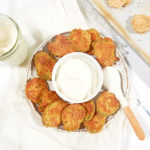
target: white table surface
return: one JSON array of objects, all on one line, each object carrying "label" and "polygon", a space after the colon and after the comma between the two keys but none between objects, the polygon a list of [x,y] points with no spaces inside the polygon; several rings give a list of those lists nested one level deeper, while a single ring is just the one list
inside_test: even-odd
[{"label": "white table surface", "polygon": [[[129,53],[127,57],[127,61],[130,65],[132,69],[132,84],[135,86],[139,96],[139,98],[144,105],[148,108],[150,108],[150,66],[149,66],[138,56],[135,53],[132,49],[128,48]],[[131,135],[126,142],[126,147],[125,145],[124,150],[135,150],[133,149],[140,150],[150,150],[150,134],[149,132],[149,137],[147,138],[143,141],[138,140],[133,131],[132,131]],[[9,77],[10,67],[8,66],[3,66],[1,63],[0,65],[0,90],[4,87],[7,82],[7,80]],[[8,7],[11,2],[14,2],[10,0],[0,0],[0,13],[5,13],[7,14]],[[149,116],[145,113],[144,111],[145,115]],[[150,115],[149,118],[150,120]],[[149,131],[150,133],[150,130]]]}]

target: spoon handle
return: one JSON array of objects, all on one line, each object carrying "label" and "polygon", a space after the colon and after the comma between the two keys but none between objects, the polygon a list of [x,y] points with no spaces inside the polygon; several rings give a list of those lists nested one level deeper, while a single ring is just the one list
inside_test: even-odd
[{"label": "spoon handle", "polygon": [[124,111],[129,121],[137,136],[140,140],[144,140],[145,139],[145,135],[143,130],[140,125],[134,114],[130,108],[129,106],[128,106],[124,108]]}]

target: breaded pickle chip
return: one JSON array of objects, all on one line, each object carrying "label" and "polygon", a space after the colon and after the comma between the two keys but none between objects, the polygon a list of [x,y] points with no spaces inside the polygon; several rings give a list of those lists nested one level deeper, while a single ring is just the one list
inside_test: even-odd
[{"label": "breaded pickle chip", "polygon": [[61,57],[69,53],[74,52],[75,52],[75,50],[70,41],[68,37],[63,35],[57,35],[55,40],[54,42],[50,42],[48,46],[48,49],[52,55],[56,56]]},{"label": "breaded pickle chip", "polygon": [[138,14],[140,15],[135,15],[132,19],[132,26],[135,31],[136,32],[141,34],[146,32],[150,30],[150,20],[149,16],[147,16],[143,14]]},{"label": "breaded pickle chip", "polygon": [[83,105],[86,111],[86,114],[84,120],[84,121],[88,121],[91,120],[94,115],[95,111],[95,104],[93,100],[90,100],[90,101],[82,103],[81,102],[82,107]]},{"label": "breaded pickle chip", "polygon": [[124,7],[130,4],[131,2],[131,0],[107,0],[107,3],[109,7],[116,8]]},{"label": "breaded pickle chip", "polygon": [[92,43],[93,42],[97,41],[100,37],[100,35],[96,29],[92,28],[88,30],[87,30],[89,34],[90,32],[91,38]]},{"label": "breaded pickle chip", "polygon": [[27,98],[29,98],[31,101],[35,103],[39,103],[41,100],[41,99],[43,92],[48,90],[48,86],[45,80],[38,78],[34,78],[32,79],[27,82],[25,90]]},{"label": "breaded pickle chip", "polygon": [[75,29],[71,31],[70,36],[70,40],[72,44],[76,50],[76,51],[85,52],[89,50],[90,49],[91,41],[91,36],[88,32],[88,31],[83,30],[79,29]]},{"label": "breaded pickle chip", "polygon": [[112,39],[105,37],[106,38],[101,38],[97,41],[94,43],[93,44],[93,52],[95,56],[96,56],[98,61],[103,67],[110,66],[114,65],[115,63],[118,59],[116,56],[115,51],[116,51],[116,47]]},{"label": "breaded pickle chip", "polygon": [[91,37],[91,41],[92,41],[90,48],[86,53],[90,55],[93,55],[93,50],[92,43],[97,41],[100,37],[100,35],[96,29],[92,28],[88,30],[87,30],[89,34],[90,32]]},{"label": "breaded pickle chip", "polygon": [[97,133],[101,131],[105,123],[106,117],[104,116],[102,116],[98,114],[94,115],[94,117],[92,119],[92,120],[84,122],[84,126],[86,127],[87,131],[89,131],[91,133]]},{"label": "breaded pickle chip", "polygon": [[52,75],[52,71],[54,66],[56,62],[56,60],[51,56],[47,53],[43,51],[40,51],[36,53],[34,57],[34,60],[35,66],[38,76],[46,80],[51,80]]},{"label": "breaded pickle chip", "polygon": [[60,100],[56,100],[58,101],[55,101],[52,103],[46,106],[43,112],[42,117],[42,121],[44,126],[49,127],[58,127],[61,123],[62,119],[61,121],[61,114],[64,108],[64,107],[68,105],[68,103],[65,103],[67,102]]},{"label": "breaded pickle chip", "polygon": [[74,131],[80,128],[80,125],[84,119],[86,111],[85,110],[83,106],[79,104],[71,104],[66,107],[65,108],[62,113],[62,120],[64,129],[68,131]]},{"label": "breaded pickle chip", "polygon": [[40,112],[43,112],[44,108],[49,104],[50,104],[55,101],[60,99],[56,93],[57,92],[51,91],[44,91],[41,99],[41,103],[39,104],[38,108]]},{"label": "breaded pickle chip", "polygon": [[96,102],[96,109],[98,114],[102,115],[109,116],[113,114],[119,109],[120,105],[119,101],[117,99],[114,94],[111,93],[107,91],[104,91],[104,93],[103,91],[97,99]]},{"label": "breaded pickle chip", "polygon": [[109,7],[115,8],[119,8],[125,5],[126,4],[126,0],[107,0],[107,3]]}]

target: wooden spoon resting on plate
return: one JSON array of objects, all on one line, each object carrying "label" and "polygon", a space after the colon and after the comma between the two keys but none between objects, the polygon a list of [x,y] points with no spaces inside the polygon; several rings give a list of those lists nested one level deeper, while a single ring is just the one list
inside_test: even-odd
[{"label": "wooden spoon resting on plate", "polygon": [[103,84],[104,88],[105,88],[109,91],[115,94],[117,98],[120,102],[123,109],[131,125],[137,136],[140,140],[144,140],[145,139],[145,135],[142,128],[141,127],[139,123],[134,114],[127,103],[127,102],[122,92],[121,85],[121,80],[119,72],[114,68],[112,67],[107,67],[103,69],[104,78],[103,80]]}]

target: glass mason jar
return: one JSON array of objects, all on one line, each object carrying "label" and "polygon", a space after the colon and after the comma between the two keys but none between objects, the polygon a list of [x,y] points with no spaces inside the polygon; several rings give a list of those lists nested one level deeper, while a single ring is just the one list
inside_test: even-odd
[{"label": "glass mason jar", "polygon": [[[20,29],[16,22],[11,18],[6,15],[2,14],[0,14],[0,61],[5,61],[10,64],[13,65],[18,65],[24,62],[27,55],[27,49],[25,47],[24,41],[22,36],[21,33]],[[14,35],[11,35],[11,31],[13,33]],[[4,45],[3,43],[4,41]],[[12,37],[9,37],[10,36]]]}]

